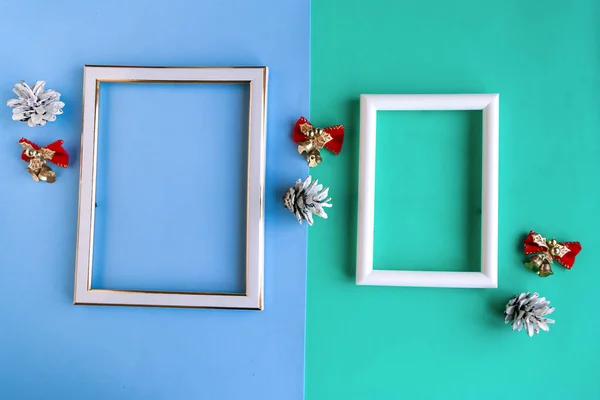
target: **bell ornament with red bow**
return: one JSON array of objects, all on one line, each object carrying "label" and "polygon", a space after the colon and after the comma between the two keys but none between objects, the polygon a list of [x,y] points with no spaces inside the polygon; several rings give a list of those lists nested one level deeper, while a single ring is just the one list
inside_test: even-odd
[{"label": "bell ornament with red bow", "polygon": [[525,264],[525,266],[535,272],[541,277],[546,277],[553,274],[551,266],[554,260],[567,269],[571,269],[574,265],[576,257],[582,249],[580,242],[559,242],[555,239],[548,240],[544,237],[534,231],[530,231],[524,242],[524,253],[527,255],[532,255]]},{"label": "bell ornament with red bow", "polygon": [[47,164],[48,161],[66,169],[69,161],[69,155],[62,146],[64,140],[58,140],[44,147],[42,147],[22,137],[19,142],[23,149],[21,156],[22,160],[29,163],[27,169],[35,182],[43,181],[49,183],[54,183],[56,179],[56,173]]},{"label": "bell ornament with red bow", "polygon": [[293,141],[298,144],[298,151],[300,154],[305,153],[309,167],[314,167],[323,161],[319,151],[324,147],[336,155],[341,151],[344,138],[344,129],[343,125],[338,125],[325,128],[315,128],[306,118],[302,117],[296,122],[293,133]]}]

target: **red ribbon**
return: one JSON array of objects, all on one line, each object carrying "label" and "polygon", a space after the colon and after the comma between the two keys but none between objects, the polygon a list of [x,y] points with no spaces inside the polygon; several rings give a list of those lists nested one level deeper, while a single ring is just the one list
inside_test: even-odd
[{"label": "red ribbon", "polygon": [[[58,140],[50,144],[43,148],[36,144],[22,137],[19,141],[20,144],[25,143],[32,147],[35,150],[45,153],[52,154],[50,157],[45,157],[43,158],[61,167],[66,168],[68,164],[69,160],[69,156],[65,149],[62,146],[64,142],[63,140]],[[26,162],[30,162],[33,157],[27,156],[27,150],[23,150],[21,156],[22,160]]]},{"label": "red ribbon", "polygon": [[[336,155],[338,155],[342,148],[344,137],[344,128],[342,124],[325,128],[322,128],[322,132],[331,136],[331,140],[327,141],[323,146]],[[305,117],[300,117],[298,121],[296,122],[293,133],[293,139],[295,143],[299,143],[305,141],[314,139],[305,133],[310,130],[317,131],[317,130]]]},{"label": "red ribbon", "polygon": [[[546,241],[545,238],[533,231],[532,230],[524,241],[524,251],[526,255],[544,253],[549,255],[567,269],[571,269],[574,265],[576,256],[578,255],[582,248],[581,244],[578,242],[557,242],[554,240]],[[563,246],[568,250],[564,255],[560,256],[552,252],[554,248],[558,249],[557,252],[560,252],[560,247]]]}]

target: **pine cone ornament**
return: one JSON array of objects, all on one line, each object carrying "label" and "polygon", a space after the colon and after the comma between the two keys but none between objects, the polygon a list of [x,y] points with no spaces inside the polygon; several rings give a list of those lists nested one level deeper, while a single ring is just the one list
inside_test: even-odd
[{"label": "pine cone ornament", "polygon": [[512,298],[506,306],[505,313],[505,324],[512,322],[513,330],[521,331],[524,326],[527,333],[531,338],[534,333],[538,334],[540,329],[545,331],[549,331],[548,325],[556,322],[552,319],[544,317],[552,313],[555,309],[549,306],[550,302],[543,297],[540,298],[538,292],[532,293],[522,293]]},{"label": "pine cone ornament", "polygon": [[323,189],[323,185],[318,184],[318,180],[312,181],[312,177],[308,176],[305,181],[297,180],[295,186],[289,189],[283,198],[285,207],[296,215],[299,223],[302,224],[302,220],[306,220],[311,227],[313,223],[313,213],[327,220],[327,215],[323,208],[332,206],[329,202],[332,198],[327,198],[329,188]]},{"label": "pine cone ornament", "polygon": [[56,121],[56,116],[63,113],[62,108],[64,107],[64,103],[60,101],[60,93],[53,90],[44,90],[45,81],[39,81],[31,88],[23,81],[14,85],[13,92],[20,98],[16,99],[12,99],[7,102],[7,106],[13,107],[13,114],[12,119],[16,121],[27,122],[30,127],[43,126],[48,122]]}]

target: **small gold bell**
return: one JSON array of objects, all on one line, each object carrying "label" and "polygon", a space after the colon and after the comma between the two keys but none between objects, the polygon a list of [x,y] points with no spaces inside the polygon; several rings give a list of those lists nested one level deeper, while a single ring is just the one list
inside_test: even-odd
[{"label": "small gold bell", "polygon": [[321,158],[320,153],[318,150],[314,150],[307,154],[307,159],[309,167],[316,167],[322,160],[322,156]]},{"label": "small gold bell", "polygon": [[531,257],[529,261],[525,263],[525,266],[537,274],[541,277],[546,277],[553,274],[553,272],[549,263],[549,262],[539,255],[536,255]]},{"label": "small gold bell", "polygon": [[49,183],[54,183],[56,180],[56,174],[51,168],[44,164],[37,172],[30,168],[27,168],[27,170],[30,174],[32,176],[33,180],[37,182],[42,181]]},{"label": "small gold bell", "polygon": [[553,274],[553,272],[549,263],[548,262],[544,262],[539,268],[537,272],[537,274],[541,277],[546,277]]}]

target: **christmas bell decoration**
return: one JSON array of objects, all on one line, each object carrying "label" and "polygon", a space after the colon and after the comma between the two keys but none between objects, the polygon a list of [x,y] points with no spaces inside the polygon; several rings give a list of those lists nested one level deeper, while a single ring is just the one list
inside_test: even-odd
[{"label": "christmas bell decoration", "polygon": [[47,164],[48,161],[63,168],[67,167],[69,160],[69,156],[63,147],[63,140],[58,140],[44,147],[42,147],[22,137],[19,142],[23,150],[21,154],[21,159],[29,164],[26,169],[30,174],[33,180],[37,182],[41,181],[53,184],[56,180],[56,173]]},{"label": "christmas bell decoration", "polygon": [[285,207],[296,215],[297,220],[301,225],[303,220],[306,220],[310,227],[313,223],[312,213],[325,219],[328,217],[324,208],[333,206],[328,202],[332,199],[327,197],[329,188],[323,189],[323,185],[319,184],[317,179],[313,181],[310,175],[303,182],[301,179],[296,181],[295,186],[290,188],[283,197]]},{"label": "christmas bell decoration", "polygon": [[538,334],[540,330],[549,331],[548,324],[552,324],[556,321],[545,317],[556,310],[548,305],[551,303],[543,297],[540,298],[538,292],[532,293],[522,293],[512,298],[506,306],[505,313],[505,324],[512,323],[512,330],[521,331],[524,327],[531,338],[534,334]]},{"label": "christmas bell decoration", "polygon": [[576,257],[582,249],[580,242],[564,242],[560,243],[555,239],[548,240],[544,237],[534,231],[530,231],[529,235],[524,239],[524,254],[531,255],[529,259],[525,264],[527,268],[535,272],[541,277],[546,277],[553,274],[551,266],[554,260],[567,269],[571,269],[574,265]]},{"label": "christmas bell decoration", "polygon": [[309,167],[315,167],[322,162],[321,149],[326,148],[334,154],[338,155],[342,148],[344,137],[344,125],[338,125],[332,126],[325,128],[317,128],[310,123],[306,118],[300,117],[294,126],[293,137],[294,142],[298,144],[297,150],[300,154],[305,153],[306,159]]}]

